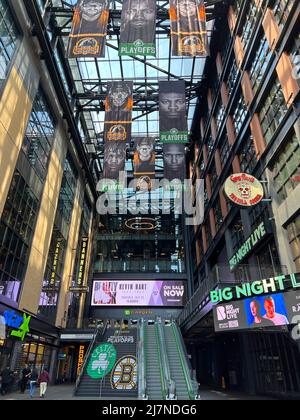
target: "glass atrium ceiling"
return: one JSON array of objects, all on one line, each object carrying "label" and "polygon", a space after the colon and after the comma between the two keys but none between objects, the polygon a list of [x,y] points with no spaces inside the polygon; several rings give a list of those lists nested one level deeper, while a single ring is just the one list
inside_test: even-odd
[{"label": "glass atrium ceiling", "polygon": [[[157,0],[158,15],[156,32],[157,58],[147,57],[118,57],[118,50],[120,21],[122,6],[122,1],[115,0],[110,2],[110,14],[106,47],[105,58],[84,58],[68,60],[76,92],[69,92],[69,99],[76,97],[75,108],[77,114],[79,127],[84,143],[94,143],[98,150],[102,150],[104,123],[104,105],[107,83],[113,80],[132,80],[134,84],[134,103],[132,132],[134,136],[141,135],[154,136],[158,138],[159,130],[158,97],[158,82],[162,80],[177,80],[184,79],[186,83],[186,90],[189,126],[191,126],[197,100],[196,92],[202,77],[205,59],[201,57],[192,58],[171,56],[170,24],[168,12],[169,6],[169,1]],[[51,28],[50,37],[55,34],[62,38],[65,50],[67,45],[73,17],[73,8],[78,0],[52,0],[52,6],[47,9],[50,20],[49,28]],[[218,1],[206,1],[206,7],[209,33],[213,26],[215,8]]]}]

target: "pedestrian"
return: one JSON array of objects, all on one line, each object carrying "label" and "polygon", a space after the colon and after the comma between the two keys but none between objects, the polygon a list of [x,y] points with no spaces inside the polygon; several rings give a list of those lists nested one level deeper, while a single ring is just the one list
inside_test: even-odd
[{"label": "pedestrian", "polygon": [[30,387],[30,398],[33,398],[35,393],[35,391],[37,384],[38,377],[38,373],[37,369],[33,367],[31,371],[30,378],[30,383],[29,381]]},{"label": "pedestrian", "polygon": [[21,394],[22,393],[24,393],[26,389],[27,385],[28,382],[31,375],[31,371],[26,363],[25,366],[23,370],[22,371],[22,377],[20,383]]},{"label": "pedestrian", "polygon": [[1,394],[4,395],[8,393],[10,387],[13,383],[14,379],[14,373],[10,368],[8,365],[1,373],[0,375],[1,377],[1,384],[2,382],[1,390]]},{"label": "pedestrian", "polygon": [[40,398],[44,398],[47,388],[47,386],[49,382],[49,375],[47,369],[44,368],[40,375],[39,374],[38,382],[40,386]]}]

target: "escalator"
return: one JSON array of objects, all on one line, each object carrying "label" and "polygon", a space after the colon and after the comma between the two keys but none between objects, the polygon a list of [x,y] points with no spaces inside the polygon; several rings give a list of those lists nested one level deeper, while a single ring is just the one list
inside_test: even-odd
[{"label": "escalator", "polygon": [[147,390],[147,395],[149,400],[164,400],[163,383],[162,370],[161,366],[160,353],[157,331],[157,325],[147,325],[145,329],[145,367]]}]

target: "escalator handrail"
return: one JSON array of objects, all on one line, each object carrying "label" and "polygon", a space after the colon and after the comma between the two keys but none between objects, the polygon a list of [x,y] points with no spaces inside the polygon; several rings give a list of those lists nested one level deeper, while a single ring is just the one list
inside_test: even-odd
[{"label": "escalator handrail", "polygon": [[162,359],[164,375],[167,386],[167,398],[170,399],[175,399],[176,393],[175,386],[175,382],[171,377],[169,362],[166,351],[166,343],[165,334],[161,321],[157,321],[159,335],[160,337],[160,347]]},{"label": "escalator handrail", "polygon": [[144,319],[141,319],[141,324],[139,329],[138,338],[139,336],[138,343],[138,362],[139,360],[138,367],[139,365],[138,372],[138,377],[139,399],[145,400],[148,399],[147,396],[147,387],[145,371],[145,350],[144,352],[145,346],[145,324]]},{"label": "escalator handrail", "polygon": [[[74,393],[75,395],[78,388],[80,384],[81,380],[81,379],[86,368],[86,366],[90,357],[90,354],[94,346],[97,339],[97,337],[100,331],[100,328],[97,326],[94,331],[93,334],[93,338],[90,343],[84,359],[84,361],[79,374],[76,380],[75,388]],[[103,329],[102,335],[104,334],[106,326]]]},{"label": "escalator handrail", "polygon": [[171,325],[175,339],[178,352],[185,379],[190,400],[194,400],[195,399],[195,395],[191,381],[191,379],[189,371],[188,364],[185,357],[183,355],[185,354],[185,350],[181,341],[179,337],[179,332],[178,334],[177,326],[174,321],[173,322],[172,320]]},{"label": "escalator handrail", "polygon": [[158,324],[156,321],[154,326],[155,330],[156,342],[158,354],[159,364],[161,381],[162,389],[163,400],[166,400],[168,393],[166,384],[165,379],[165,377],[162,364],[161,349],[160,340],[159,335]]}]

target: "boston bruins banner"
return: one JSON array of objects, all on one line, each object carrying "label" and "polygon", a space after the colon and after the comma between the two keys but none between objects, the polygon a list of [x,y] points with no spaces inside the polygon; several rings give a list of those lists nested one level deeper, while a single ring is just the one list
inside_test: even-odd
[{"label": "boston bruins banner", "polygon": [[188,132],[186,108],[185,83],[184,81],[164,81],[159,83],[159,101],[160,123],[160,141],[163,143],[188,143]]},{"label": "boston bruins banner", "polygon": [[120,38],[120,48],[119,55],[128,55],[135,56],[139,55],[146,56],[156,56],[155,39],[156,15],[156,0],[124,0],[122,12]]},{"label": "boston bruins banner", "polygon": [[170,12],[169,10],[171,25],[172,50],[173,56],[206,56],[208,53],[205,5],[203,0],[170,0]]},{"label": "boston bruins banner", "polygon": [[104,57],[105,47],[105,40],[107,32],[107,27],[109,15],[109,0],[79,0],[75,9],[71,33],[69,37],[68,54],[68,58],[89,57]]},{"label": "boston bruins banner", "polygon": [[138,180],[137,185],[137,189],[145,188],[150,189],[152,188],[152,182],[151,180],[155,178],[155,162],[156,158],[155,151],[155,138],[147,137],[136,137],[135,140],[134,166],[134,177]]},{"label": "boston bruins banner", "polygon": [[164,144],[163,148],[164,170],[164,178],[170,181],[177,179],[184,181],[186,172],[185,144]]},{"label": "boston bruins banner", "polygon": [[106,99],[106,103],[105,107],[106,111],[105,120],[105,142],[112,141],[116,141],[130,143],[131,137],[132,114],[133,102],[133,82],[113,82],[108,84],[108,93]]}]

